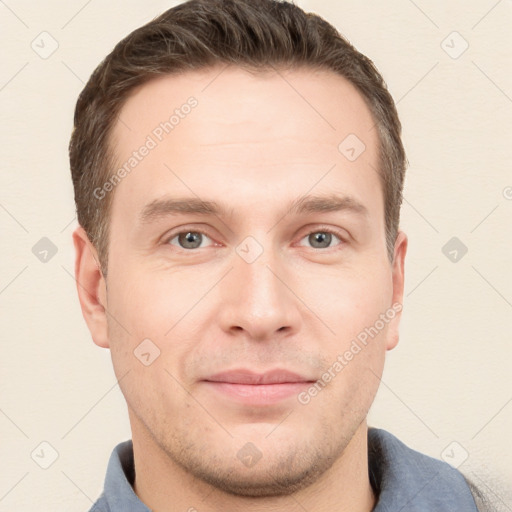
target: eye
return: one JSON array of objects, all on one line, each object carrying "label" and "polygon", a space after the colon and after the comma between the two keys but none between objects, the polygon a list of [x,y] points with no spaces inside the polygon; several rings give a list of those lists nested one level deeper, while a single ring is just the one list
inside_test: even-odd
[{"label": "eye", "polygon": [[330,248],[332,243],[336,238],[340,243],[344,243],[343,242],[342,238],[330,230],[322,229],[323,230],[314,231],[305,236],[302,240],[306,239],[311,246],[316,249],[323,249]]},{"label": "eye", "polygon": [[[176,246],[180,249],[191,250],[207,247],[208,245],[207,240],[212,241],[210,237],[201,231],[186,230],[177,233],[171,236],[166,243],[172,245]],[[343,244],[344,241],[340,235],[329,229],[322,229],[313,231],[301,239],[307,241],[313,249],[326,249]],[[302,242],[300,245],[305,246]],[[338,244],[335,243],[337,239]]]},{"label": "eye", "polygon": [[[172,245],[178,245],[179,248],[189,250],[204,247],[203,242],[206,239],[210,239],[207,235],[199,231],[183,231],[178,233],[168,240],[167,244],[168,243]],[[177,239],[177,244],[172,242]]]}]

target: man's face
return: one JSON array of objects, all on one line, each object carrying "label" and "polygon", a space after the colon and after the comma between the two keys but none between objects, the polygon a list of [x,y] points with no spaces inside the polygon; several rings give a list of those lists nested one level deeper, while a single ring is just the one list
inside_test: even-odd
[{"label": "man's face", "polygon": [[[112,139],[119,168],[143,145],[149,147],[113,191],[106,301],[108,313],[108,340],[117,377],[128,404],[134,441],[151,443],[168,456],[170,462],[228,492],[249,495],[289,493],[313,481],[337,460],[356,432],[362,431],[382,373],[385,351],[395,345],[399,314],[390,312],[393,303],[401,301],[404,242],[394,267],[386,253],[383,194],[378,174],[378,141],[373,119],[361,96],[345,79],[330,73],[299,70],[250,74],[237,68],[215,69],[155,79],[133,93],[121,111]],[[216,203],[219,209],[215,214],[172,209],[172,200]],[[321,200],[340,200],[338,208],[322,206]],[[161,127],[179,109],[171,129]]]}]

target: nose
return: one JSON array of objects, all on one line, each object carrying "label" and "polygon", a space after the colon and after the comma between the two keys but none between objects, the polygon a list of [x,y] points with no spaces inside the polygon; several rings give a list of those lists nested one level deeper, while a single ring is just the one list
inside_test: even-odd
[{"label": "nose", "polygon": [[271,254],[271,250],[266,250],[253,262],[249,263],[235,253],[233,268],[222,282],[220,320],[222,329],[231,334],[245,337],[250,340],[261,341],[292,335],[300,330],[301,317],[300,308],[301,300],[293,293],[293,277],[283,261],[277,256]]}]

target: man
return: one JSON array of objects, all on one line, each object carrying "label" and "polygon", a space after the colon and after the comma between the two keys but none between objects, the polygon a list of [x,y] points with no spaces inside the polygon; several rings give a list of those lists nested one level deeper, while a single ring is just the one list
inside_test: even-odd
[{"label": "man", "polygon": [[80,227],[74,233],[77,287],[83,313],[95,344],[111,350],[114,369],[128,406],[133,440],[116,446],[109,463],[104,491],[92,511],[299,511],[476,511],[475,498],[461,473],[444,463],[412,451],[386,431],[367,427],[366,417],[378,389],[386,352],[396,346],[402,305],[407,236],[398,228],[406,159],[395,105],[374,65],[322,19],[285,2],[269,0],[193,0],[177,6],[126,37],[97,68],[79,97],[69,152]]}]

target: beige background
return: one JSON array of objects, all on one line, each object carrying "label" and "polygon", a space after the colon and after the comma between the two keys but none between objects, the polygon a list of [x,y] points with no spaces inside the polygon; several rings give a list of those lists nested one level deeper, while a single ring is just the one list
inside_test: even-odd
[{"label": "beige background", "polygon": [[[297,3],[326,17],[380,68],[398,105],[409,162],[401,226],[411,237],[406,270],[406,293],[400,345],[389,354],[382,385],[370,415],[370,424],[388,429],[412,447],[437,458],[449,459],[494,497],[500,510],[512,511],[512,372],[512,248],[512,72],[512,1],[374,0],[304,0]],[[50,1],[0,0],[0,40],[2,47],[0,72],[1,148],[0,230],[2,241],[0,272],[0,299],[2,346],[0,361],[0,511],[86,511],[101,491],[108,457],[114,445],[130,436],[125,406],[113,373],[108,352],[93,345],[81,315],[75,289],[71,233],[76,224],[67,150],[75,101],[90,73],[120,38],[177,2],[121,0],[56,0]],[[59,251],[44,264],[31,251],[42,236],[50,239]],[[448,260],[441,248],[454,236],[469,250],[457,263]],[[50,36],[59,43],[56,52],[44,59],[39,54],[52,49]],[[46,470],[39,466],[51,462],[52,450],[43,441],[51,444],[59,458]],[[467,43],[470,47],[455,59]]]}]

